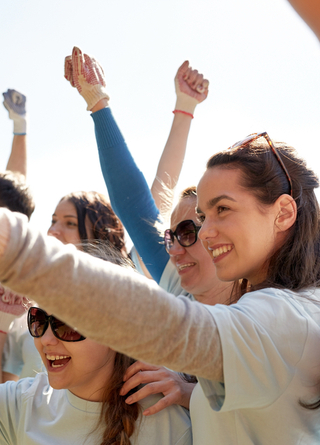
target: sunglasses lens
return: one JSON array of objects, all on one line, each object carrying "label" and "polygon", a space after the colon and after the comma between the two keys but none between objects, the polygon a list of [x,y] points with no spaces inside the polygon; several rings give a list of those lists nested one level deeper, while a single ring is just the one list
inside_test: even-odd
[{"label": "sunglasses lens", "polygon": [[30,333],[33,337],[38,338],[44,335],[49,323],[49,319],[51,320],[50,322],[51,328],[55,336],[59,339],[63,341],[71,342],[80,341],[86,339],[81,334],[61,321],[53,317],[49,317],[44,310],[35,307],[29,308],[28,319],[28,326]]},{"label": "sunglasses lens", "polygon": [[188,221],[183,221],[179,223],[176,229],[176,234],[179,244],[184,247],[188,247],[192,245],[196,242],[197,238],[197,228],[193,221],[191,220],[186,220]]},{"label": "sunglasses lens", "polygon": [[257,133],[255,133],[248,136],[244,139],[234,144],[230,147],[229,146],[229,150],[234,150],[232,149],[240,148],[244,146],[253,140],[257,138]]},{"label": "sunglasses lens", "polygon": [[83,338],[80,333],[76,331],[67,325],[63,322],[59,320],[54,318],[52,321],[51,325],[53,330],[55,334],[60,340],[72,342],[81,340]]},{"label": "sunglasses lens", "polygon": [[165,230],[164,237],[165,249],[166,247],[167,252],[171,249],[173,245],[174,237],[172,231],[170,229],[166,229],[168,230]]},{"label": "sunglasses lens", "polygon": [[43,335],[46,325],[46,314],[41,310],[37,308],[33,307],[29,309],[28,318],[28,327],[31,335],[36,338],[40,337]]}]

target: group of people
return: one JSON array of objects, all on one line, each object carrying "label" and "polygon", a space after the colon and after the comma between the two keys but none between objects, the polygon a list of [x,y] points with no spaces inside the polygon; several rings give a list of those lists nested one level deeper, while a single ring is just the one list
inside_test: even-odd
[{"label": "group of people", "polygon": [[[29,226],[28,222],[35,205],[25,184],[26,166],[26,117],[24,96],[12,89],[4,94],[5,104],[14,123],[14,141],[6,172],[0,176],[0,347],[3,351],[0,393],[0,444],[95,444],[100,445],[187,444],[314,444],[319,442],[320,374],[320,356],[317,352],[320,339],[320,240],[319,207],[314,191],[319,185],[318,178],[294,149],[283,142],[274,142],[266,132],[251,135],[231,147],[212,156],[197,187],[191,185],[181,193],[177,206],[172,211],[173,193],[181,170],[194,109],[208,96],[208,81],[185,61],[175,76],[176,100],[172,127],[151,189],[135,163],[110,109],[104,72],[97,60],[75,47],[65,61],[65,77],[84,98],[93,119],[101,167],[111,201],[97,192],[73,192],[63,197],[55,208],[47,237]],[[128,253],[124,236],[125,227],[135,247]],[[171,214],[168,228],[167,213]]]}]

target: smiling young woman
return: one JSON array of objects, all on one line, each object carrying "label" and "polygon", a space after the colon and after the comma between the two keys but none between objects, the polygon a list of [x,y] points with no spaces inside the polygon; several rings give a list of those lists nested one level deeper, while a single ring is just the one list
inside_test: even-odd
[{"label": "smiling young woman", "polygon": [[[134,363],[133,359],[110,348],[83,336],[75,329],[38,307],[30,307],[28,314],[28,327],[47,372],[38,374],[35,378],[22,379],[17,382],[8,382],[0,386],[0,443],[47,444],[64,445],[68,443],[106,445],[155,445],[159,443],[169,445],[191,445],[191,429],[189,416],[186,410],[176,405],[167,408],[155,417],[141,418],[142,409],[147,409],[161,399],[160,395],[148,397],[140,404],[135,403],[128,405],[120,394],[126,369]],[[85,246],[94,255],[129,268],[129,264],[116,249],[111,250],[102,245],[96,246]]]}]

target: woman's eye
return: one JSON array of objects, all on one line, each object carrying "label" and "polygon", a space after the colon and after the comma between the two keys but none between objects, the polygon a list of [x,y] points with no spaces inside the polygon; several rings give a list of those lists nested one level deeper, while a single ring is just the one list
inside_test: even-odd
[{"label": "woman's eye", "polygon": [[57,221],[52,219],[51,222],[51,226],[55,224],[56,222]]},{"label": "woman's eye", "polygon": [[222,206],[218,206],[217,209],[217,213],[219,214],[227,210],[229,210],[229,208],[227,207]]},{"label": "woman's eye", "polygon": [[77,227],[77,224],[71,221],[67,221],[66,225],[67,223],[67,226],[73,227]]}]

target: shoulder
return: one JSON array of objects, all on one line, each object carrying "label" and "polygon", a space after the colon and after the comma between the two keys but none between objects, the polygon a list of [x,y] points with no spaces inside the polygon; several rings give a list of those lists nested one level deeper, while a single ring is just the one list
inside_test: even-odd
[{"label": "shoulder", "polygon": [[17,408],[19,409],[20,405],[25,404],[28,400],[32,400],[36,397],[39,399],[48,398],[50,392],[50,388],[46,374],[40,373],[34,378],[23,378],[17,381],[8,381],[0,386],[0,399],[5,400],[7,404],[17,404]]},{"label": "shoulder", "polygon": [[206,304],[206,309],[216,318],[230,318],[235,319],[240,318],[250,320],[253,322],[256,320],[262,323],[266,321],[270,322],[270,318],[279,320],[281,318],[284,320],[294,318],[307,320],[315,307],[319,313],[320,297],[320,291],[317,289],[308,289],[299,292],[295,292],[285,289],[266,288],[257,291],[249,292],[240,298],[238,302],[229,306],[222,305],[208,306]]},{"label": "shoulder", "polygon": [[[145,417],[141,415],[141,420],[140,427],[136,427],[140,434],[134,445],[145,445],[153,443],[155,437],[157,437],[157,443],[164,445],[191,445],[192,443],[191,423],[189,415],[189,411],[178,405],[172,405],[153,415]],[[158,394],[159,395],[151,395],[147,397],[140,402],[141,412],[156,403],[162,396]]]}]

